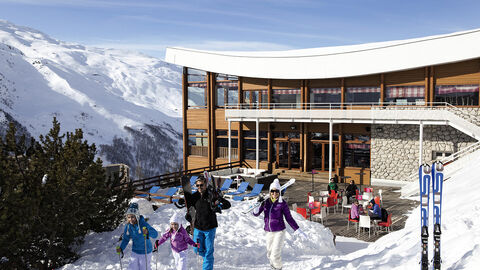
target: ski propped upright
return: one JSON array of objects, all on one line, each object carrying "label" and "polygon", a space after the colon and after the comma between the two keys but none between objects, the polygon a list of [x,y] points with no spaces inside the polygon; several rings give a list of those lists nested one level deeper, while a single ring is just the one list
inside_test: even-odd
[{"label": "ski propped upright", "polygon": [[441,266],[440,239],[441,237],[441,215],[442,195],[442,191],[444,175],[443,172],[444,166],[441,162],[437,161],[432,166],[432,177],[433,207],[433,229],[434,245],[433,268],[435,270],[440,270]]},{"label": "ski propped upright", "polygon": [[429,205],[430,184],[431,176],[431,169],[428,164],[424,164],[419,167],[419,184],[421,212],[421,247],[422,249],[420,265],[421,263],[421,270],[427,270],[429,262],[428,259],[428,227]]},{"label": "ski propped upright", "polygon": [[[288,187],[294,184],[295,183],[295,179],[293,178],[291,179],[280,187],[280,192],[282,192]],[[262,202],[256,202],[256,203],[251,206],[251,207],[241,213],[246,214],[250,212],[257,207],[261,205]],[[264,199],[268,199],[269,198],[269,194],[268,196]]]}]

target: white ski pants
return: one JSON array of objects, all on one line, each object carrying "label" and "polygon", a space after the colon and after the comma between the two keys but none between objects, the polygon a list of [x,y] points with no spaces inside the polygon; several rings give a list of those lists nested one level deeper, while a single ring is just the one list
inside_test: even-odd
[{"label": "white ski pants", "polygon": [[177,253],[176,251],[172,250],[172,253],[175,261],[176,269],[179,270],[186,270],[187,268],[187,253],[188,249]]},{"label": "white ski pants", "polygon": [[267,256],[272,266],[278,269],[282,269],[282,260],[281,255],[285,237],[285,230],[281,230],[283,231],[271,232],[267,232],[266,239],[267,237]]},{"label": "white ski pants", "polygon": [[148,253],[147,256],[147,267],[146,269],[145,262],[145,254],[138,254],[134,252],[132,252],[130,257],[129,262],[128,270],[143,270],[148,269],[146,270],[151,270],[151,263],[152,253]]}]

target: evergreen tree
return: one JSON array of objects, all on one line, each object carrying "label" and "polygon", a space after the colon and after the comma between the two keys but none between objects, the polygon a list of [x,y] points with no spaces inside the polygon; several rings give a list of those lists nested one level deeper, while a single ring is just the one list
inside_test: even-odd
[{"label": "evergreen tree", "polygon": [[0,208],[0,231],[7,233],[0,235],[0,254],[6,258],[0,258],[0,269],[4,266],[14,269],[49,269],[58,267],[78,258],[72,248],[82,242],[85,234],[90,230],[97,231],[113,230],[119,224],[132,193],[131,187],[115,188],[121,179],[107,179],[100,159],[95,160],[96,148],[94,144],[90,145],[84,139],[81,128],[72,133],[61,134],[59,122],[54,118],[52,128],[46,136],[40,136],[39,141],[32,140],[27,148],[24,136],[19,140],[15,139],[15,127],[11,124],[4,141],[0,139],[0,183],[2,190],[0,197],[2,204]]}]

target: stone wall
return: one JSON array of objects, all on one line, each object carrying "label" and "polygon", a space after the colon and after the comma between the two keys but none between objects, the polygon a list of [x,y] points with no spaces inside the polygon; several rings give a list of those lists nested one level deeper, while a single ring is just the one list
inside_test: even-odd
[{"label": "stone wall", "polygon": [[[418,167],[419,137],[419,125],[372,125],[371,140],[371,178],[406,181],[408,176],[414,174]],[[454,153],[477,141],[476,140],[450,126],[434,126],[424,125],[423,135],[423,161],[431,163],[434,151]],[[472,122],[478,119],[478,109],[464,109],[470,116]]]}]

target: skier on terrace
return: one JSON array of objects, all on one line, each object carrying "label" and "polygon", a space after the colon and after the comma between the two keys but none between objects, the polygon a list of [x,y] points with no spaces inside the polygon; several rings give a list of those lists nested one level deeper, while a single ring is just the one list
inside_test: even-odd
[{"label": "skier on terrace", "polygon": [[282,259],[281,254],[285,236],[286,227],[284,221],[284,217],[294,232],[295,236],[299,235],[303,238],[306,238],[305,233],[300,230],[298,225],[292,217],[287,204],[282,198],[280,194],[281,187],[277,178],[275,179],[270,186],[269,190],[270,192],[270,198],[262,202],[262,204],[252,212],[254,216],[258,216],[264,211],[264,220],[265,224],[264,229],[267,235],[267,241],[266,245],[267,249],[267,256],[270,262],[272,269],[282,269]]}]

